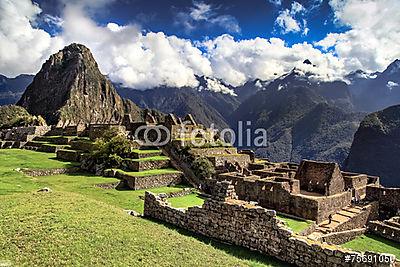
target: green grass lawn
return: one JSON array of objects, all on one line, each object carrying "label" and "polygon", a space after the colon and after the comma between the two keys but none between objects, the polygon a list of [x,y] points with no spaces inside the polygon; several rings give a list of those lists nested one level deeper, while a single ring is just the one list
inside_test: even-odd
[{"label": "green grass lawn", "polygon": [[348,248],[359,251],[372,251],[377,252],[394,254],[399,261],[400,257],[400,244],[390,240],[375,235],[369,234],[365,234],[367,235],[362,235],[353,240],[350,241],[342,245],[343,247]]},{"label": "green grass lawn", "polygon": [[179,197],[169,198],[168,201],[171,205],[172,207],[179,208],[186,208],[195,206],[199,206],[203,205],[204,201],[204,199],[200,197],[197,193],[193,193],[188,195]]},{"label": "green grass lawn", "polygon": [[278,213],[277,216],[280,219],[284,221],[288,228],[289,228],[295,232],[295,233],[299,233],[309,227],[313,222],[311,221],[306,220],[296,219],[286,216],[283,214]]},{"label": "green grass lawn", "polygon": [[[185,231],[160,222],[130,216],[122,209],[133,209],[142,213],[143,201],[139,198],[145,191],[120,191],[95,187],[96,184],[117,182],[115,178],[106,178],[87,175],[62,175],[42,177],[29,177],[15,170],[19,168],[60,168],[72,166],[72,163],[55,161],[53,154],[21,150],[0,150],[0,261],[10,261],[13,266],[156,266],[287,266],[266,256],[239,247],[227,245],[202,237],[195,236]],[[181,187],[168,187],[149,190],[156,193],[176,191]],[[51,187],[52,193],[38,193],[37,190],[43,187]]]}]

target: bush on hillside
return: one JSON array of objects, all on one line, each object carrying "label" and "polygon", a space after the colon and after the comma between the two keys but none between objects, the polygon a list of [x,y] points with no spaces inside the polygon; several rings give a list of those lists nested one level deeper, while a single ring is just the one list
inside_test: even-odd
[{"label": "bush on hillside", "polygon": [[130,157],[134,145],[132,141],[127,138],[124,134],[115,129],[111,129],[104,132],[103,136],[97,140],[95,144],[95,148],[91,155],[92,159],[94,159],[97,164],[104,164],[108,168],[116,168],[121,166],[124,158]]},{"label": "bush on hillside", "polygon": [[46,121],[40,116],[34,116],[30,114],[22,107],[17,106],[13,105],[6,106],[0,106],[0,129],[7,129],[15,127],[38,126],[46,125]]},{"label": "bush on hillside", "polygon": [[199,179],[203,179],[210,178],[215,174],[215,169],[212,163],[205,157],[197,157],[193,162],[191,167],[194,173]]}]

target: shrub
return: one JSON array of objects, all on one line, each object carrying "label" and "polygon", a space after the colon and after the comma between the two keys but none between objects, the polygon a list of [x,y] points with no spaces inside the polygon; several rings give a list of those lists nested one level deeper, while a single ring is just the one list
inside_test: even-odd
[{"label": "shrub", "polygon": [[199,179],[203,179],[210,178],[215,174],[215,169],[212,163],[205,157],[197,157],[193,162],[191,167],[194,173]]},{"label": "shrub", "polygon": [[99,164],[105,164],[105,167],[112,168],[116,168],[121,166],[124,158],[131,156],[133,145],[132,141],[127,138],[122,133],[115,129],[111,129],[104,132],[102,137],[98,139],[95,143],[95,148],[91,155],[94,160]]}]

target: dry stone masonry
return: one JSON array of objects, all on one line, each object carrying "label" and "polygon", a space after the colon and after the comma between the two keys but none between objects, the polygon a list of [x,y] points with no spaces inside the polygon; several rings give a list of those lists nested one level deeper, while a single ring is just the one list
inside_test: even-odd
[{"label": "dry stone masonry", "polygon": [[[202,207],[192,207],[185,210],[171,207],[164,195],[158,196],[149,192],[145,193],[144,215],[164,221],[202,235],[248,248],[277,258],[286,262],[302,266],[350,266],[350,263],[345,261],[347,259],[367,257],[369,255],[373,257],[386,256],[370,252],[362,253],[346,250],[340,247],[310,240],[304,237],[295,235],[292,231],[285,227],[284,223],[276,217],[276,212],[250,203],[245,201],[237,200],[234,188],[230,182],[217,182],[215,191],[218,195],[206,200]],[[361,263],[357,266],[394,266],[394,263]]]}]

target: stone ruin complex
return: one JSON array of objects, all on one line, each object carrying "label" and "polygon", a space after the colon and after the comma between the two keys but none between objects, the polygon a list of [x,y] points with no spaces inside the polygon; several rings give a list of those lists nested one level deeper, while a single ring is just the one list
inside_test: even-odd
[{"label": "stone ruin complex", "polygon": [[[208,197],[202,207],[192,207],[187,210],[171,208],[166,198],[147,192],[145,196],[145,216],[155,218],[203,235],[252,249],[300,266],[350,266],[344,262],[345,255],[360,256],[360,252],[348,251],[338,246],[368,231],[399,243],[400,237],[400,188],[386,188],[380,185],[379,177],[341,171],[337,163],[304,160],[299,164],[287,162],[274,163],[264,159],[257,159],[252,151],[248,150],[239,151],[233,147],[222,144],[214,145],[219,136],[214,131],[198,124],[190,114],[182,119],[170,114],[161,120],[149,112],[145,116],[145,122],[133,122],[127,114],[121,124],[102,124],[62,127],[48,126],[22,127],[0,131],[0,148],[22,148],[57,153],[57,158],[68,161],[83,162],[87,154],[94,150],[94,141],[108,129],[113,128],[125,133],[128,138],[143,138],[143,130],[137,137],[134,132],[141,127],[145,130],[158,125],[167,128],[171,134],[171,139],[163,147],[142,146],[139,141],[131,158],[124,159],[124,169],[101,170],[98,174],[119,178],[126,186],[134,190],[178,184],[184,181],[196,187]],[[205,157],[211,162],[216,171],[215,175],[206,179],[198,179],[191,169],[191,162],[198,157]],[[294,218],[314,221],[304,232],[296,234],[285,227],[284,223],[275,216],[277,212]],[[168,170],[163,173],[143,175],[148,170]],[[194,139],[202,139],[203,143],[197,146],[190,143]],[[385,262],[379,266],[393,266],[393,263]],[[359,266],[377,266],[373,264],[362,264]],[[371,253],[366,253],[364,255],[382,255]]]}]

